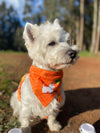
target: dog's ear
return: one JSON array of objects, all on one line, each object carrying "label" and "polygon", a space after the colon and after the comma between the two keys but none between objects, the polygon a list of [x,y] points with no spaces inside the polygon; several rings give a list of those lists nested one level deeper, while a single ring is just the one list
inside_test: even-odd
[{"label": "dog's ear", "polygon": [[59,25],[59,20],[56,18],[53,23],[55,25]]},{"label": "dog's ear", "polygon": [[62,27],[60,25],[59,23],[59,20],[56,18],[53,23],[57,30]]},{"label": "dog's ear", "polygon": [[39,34],[39,27],[35,24],[36,25],[29,24],[31,23],[26,23],[23,34],[23,39],[24,37],[26,47],[30,47],[28,46],[30,45],[35,41]]}]

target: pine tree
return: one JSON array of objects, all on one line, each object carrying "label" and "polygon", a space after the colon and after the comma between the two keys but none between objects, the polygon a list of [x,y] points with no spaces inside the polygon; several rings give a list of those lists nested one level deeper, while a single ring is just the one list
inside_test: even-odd
[{"label": "pine tree", "polygon": [[12,6],[11,6],[8,8],[6,8],[6,4],[3,2],[0,6],[0,49],[4,49],[5,50],[9,49],[13,49],[14,38],[15,32],[16,34],[17,27],[21,26],[20,23],[19,19],[18,18],[17,12],[14,10]]}]

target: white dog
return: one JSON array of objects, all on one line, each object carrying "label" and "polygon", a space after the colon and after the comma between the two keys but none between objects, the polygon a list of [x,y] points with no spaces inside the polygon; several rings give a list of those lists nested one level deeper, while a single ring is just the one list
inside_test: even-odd
[{"label": "white dog", "polygon": [[[33,61],[29,74],[25,75],[19,86],[19,89],[15,92],[13,94],[11,98],[11,106],[13,109],[13,114],[19,116],[19,119],[21,124],[21,128],[25,129],[29,127],[31,117],[37,117],[39,116],[43,120],[46,116],[47,118],[47,123],[51,131],[58,131],[61,129],[61,125],[56,120],[59,110],[64,104],[65,100],[64,90],[61,86],[63,73],[62,74],[62,69],[70,66],[76,62],[78,58],[78,49],[75,45],[71,46],[69,42],[69,33],[65,32],[61,26],[60,25],[57,19],[52,23],[48,22],[44,23],[39,26],[35,24],[36,25],[33,25],[29,23],[26,24],[24,31],[23,36],[28,53],[30,57]],[[30,131],[25,131],[28,132]]]}]

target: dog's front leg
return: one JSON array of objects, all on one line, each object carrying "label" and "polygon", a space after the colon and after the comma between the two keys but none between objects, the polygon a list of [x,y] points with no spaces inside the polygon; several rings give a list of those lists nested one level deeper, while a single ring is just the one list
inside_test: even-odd
[{"label": "dog's front leg", "polygon": [[22,133],[31,133],[31,129],[30,125],[29,118],[25,117],[24,118],[20,118],[21,128]]},{"label": "dog's front leg", "polygon": [[47,123],[51,131],[60,131],[61,127],[61,126],[57,120],[56,119],[57,114],[52,115],[48,116],[48,122]]},{"label": "dog's front leg", "polygon": [[30,113],[28,108],[24,107],[23,107],[20,112],[19,121],[20,119],[22,133],[31,133],[30,121],[29,117],[30,119]]}]

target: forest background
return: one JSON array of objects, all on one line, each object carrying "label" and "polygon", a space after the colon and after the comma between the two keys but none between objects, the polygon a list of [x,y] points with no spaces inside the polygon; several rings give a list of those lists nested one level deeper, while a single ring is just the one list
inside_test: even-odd
[{"label": "forest background", "polygon": [[[66,31],[70,33],[71,37],[71,45],[75,44],[79,47],[82,52],[80,52],[80,57],[78,61],[74,66],[69,69],[64,69],[64,73],[63,84],[66,97],[66,103],[63,109],[58,117],[58,119],[61,124],[63,128],[60,132],[63,133],[69,132],[68,133],[74,132],[77,133],[79,132],[79,127],[83,122],[87,122],[93,125],[96,129],[96,133],[100,133],[100,69],[100,9],[100,0],[0,0],[0,133],[7,133],[10,129],[15,128],[20,128],[20,124],[16,118],[14,118],[12,114],[13,112],[10,106],[10,99],[12,94],[18,87],[21,78],[24,74],[29,72],[29,69],[32,62],[29,58],[24,45],[23,34],[24,27],[27,21],[33,24],[37,23],[38,24],[43,23],[47,20],[53,22],[55,18],[58,18],[60,23]],[[35,119],[33,125],[33,133],[51,133],[48,128],[46,122]]]},{"label": "forest background", "polygon": [[[7,0],[1,0],[0,5],[0,51],[3,50],[25,51],[26,51],[23,40],[22,36],[24,27],[26,22],[29,22],[35,24],[35,23],[39,24],[44,22],[44,21],[48,20],[52,22],[56,18],[58,18],[61,24],[67,32],[69,32],[71,36],[71,45],[75,44],[79,46],[81,51],[86,50],[90,51],[92,53],[98,53],[100,50],[100,0],[24,0],[23,9],[19,10],[15,8],[14,4],[7,5]],[[20,4],[22,4],[21,1]]]}]

